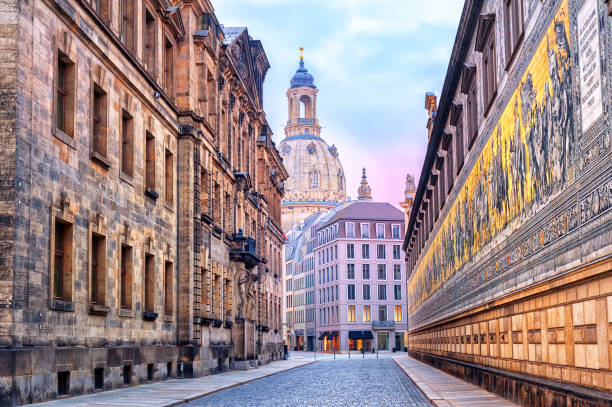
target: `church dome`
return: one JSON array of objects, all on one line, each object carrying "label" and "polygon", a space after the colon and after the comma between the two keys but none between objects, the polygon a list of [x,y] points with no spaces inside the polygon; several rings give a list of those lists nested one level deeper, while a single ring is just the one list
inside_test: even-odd
[{"label": "church dome", "polygon": [[295,203],[318,203],[328,205],[346,201],[346,190],[344,174],[336,146],[329,146],[321,137],[306,133],[287,137],[279,145],[279,150],[285,167],[289,173],[289,177],[285,182],[285,189],[284,204]]},{"label": "church dome", "polygon": [[304,66],[303,58],[300,58],[300,66],[292,78],[290,82],[291,88],[306,87],[317,88],[314,84],[314,78],[308,71]]}]

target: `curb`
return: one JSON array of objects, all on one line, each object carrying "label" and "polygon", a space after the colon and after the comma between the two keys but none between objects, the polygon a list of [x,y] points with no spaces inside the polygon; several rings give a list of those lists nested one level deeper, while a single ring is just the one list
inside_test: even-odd
[{"label": "curb", "polygon": [[[430,389],[430,391],[436,394],[438,398],[433,398],[419,385],[418,381],[413,378],[414,374],[408,372],[396,359],[396,357],[392,357],[393,362],[399,367],[420,390],[423,394],[429,401],[433,405],[437,407],[444,407],[448,405],[448,404],[444,398],[440,396],[434,391]],[[445,403],[443,404],[438,404],[439,400]]]}]

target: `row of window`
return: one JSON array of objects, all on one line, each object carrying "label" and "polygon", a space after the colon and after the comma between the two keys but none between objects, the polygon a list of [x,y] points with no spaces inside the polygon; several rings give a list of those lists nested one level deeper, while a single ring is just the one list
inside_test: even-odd
[{"label": "row of window", "polygon": [[[336,265],[331,267],[319,270],[318,275],[319,285],[324,284],[338,280],[338,266]],[[377,264],[377,280],[387,280],[387,264]],[[350,263],[347,264],[346,277],[349,280],[354,280],[356,277],[355,268],[355,264]],[[401,269],[401,264],[393,264],[393,279],[397,281],[402,280]],[[362,264],[362,280],[370,280],[370,264]]]},{"label": "row of window", "polygon": [[[337,285],[319,289],[319,304],[324,304],[332,302],[339,301],[338,289],[339,285]],[[372,300],[371,295],[371,288],[370,284],[362,284],[362,296],[361,300],[367,301]],[[356,284],[347,284],[347,300],[352,301],[356,300]],[[378,300],[387,300],[387,285],[383,284],[377,286]],[[402,299],[402,285],[398,284],[393,285],[393,299],[398,301]],[[287,296],[288,300],[292,296]]]},{"label": "row of window", "polygon": [[[64,301],[72,302],[74,298],[73,287],[74,283],[73,262],[75,258],[74,234],[74,223],[54,216],[51,244],[51,256],[52,269],[51,292],[54,299]],[[158,263],[154,254],[147,251],[146,246],[142,272],[142,309],[146,312],[155,312],[158,308],[156,302],[157,283],[161,280],[163,297],[163,310],[166,315],[173,315],[173,289],[174,275],[173,262],[167,260],[163,262],[162,276],[158,277]],[[108,261],[107,236],[92,232],[90,236],[91,240],[89,258],[89,304],[102,306],[94,309],[97,313],[102,312],[110,303],[107,288],[107,267]],[[128,310],[134,309],[134,249],[132,245],[126,242],[120,242],[119,259],[117,259],[120,267],[119,280],[116,285],[118,289],[118,302],[120,308]]]},{"label": "row of window", "polygon": [[[323,325],[328,324],[334,324],[339,322],[339,306],[329,307],[319,309],[319,323]],[[371,313],[371,305],[362,305],[361,321],[366,322],[372,322]],[[347,322],[356,322],[356,305],[347,305]],[[378,305],[378,321],[388,321],[387,307],[386,305]],[[393,319],[394,322],[403,322],[402,309],[402,305],[395,305]]]},{"label": "row of window", "polygon": [[[362,318],[362,322],[371,322],[371,309],[370,305],[363,305]],[[383,305],[378,305],[378,321],[387,321],[387,306]],[[394,305],[394,322],[403,322],[402,311],[402,305]],[[347,322],[356,322],[355,305],[348,305],[347,312]]]},{"label": "row of window", "polygon": [[[318,265],[326,264],[338,259],[338,246],[334,245],[318,252]],[[386,259],[386,244],[376,244],[376,259]],[[355,259],[355,244],[351,243],[347,243],[346,248],[346,259]],[[361,259],[370,259],[370,244],[361,244]],[[401,245],[392,245],[392,255],[394,260],[401,260]]]},{"label": "row of window", "polygon": [[[108,145],[109,126],[116,126],[120,138],[119,149],[119,162],[121,174],[130,179],[134,177],[134,171],[136,163],[137,140],[134,129],[134,117],[127,106],[123,106],[117,122],[113,124],[109,123],[109,99],[104,84],[92,82],[91,115],[90,119],[91,129],[91,138],[90,142],[91,158],[106,168],[110,167]],[[59,49],[56,70],[56,82],[55,135],[62,140],[71,144],[75,136],[75,128],[74,117],[76,94],[76,63]],[[156,137],[146,129],[142,136],[145,168],[144,177],[144,193],[156,200],[159,196],[157,189],[157,179],[156,168],[157,146]],[[164,181],[163,185],[165,200],[168,205],[172,205],[174,196],[174,160],[173,153],[166,147],[164,151]]]},{"label": "row of window", "polygon": [[[454,133],[445,131],[440,143],[438,155],[429,182],[430,186],[421,207],[426,211],[420,213],[409,245],[411,253],[415,245],[420,253],[430,234],[448,195],[453,187],[455,177],[459,174],[463,166],[466,151],[471,150],[478,134],[478,95],[481,88],[483,105],[482,116],[486,116],[497,94],[496,39],[496,14],[482,14],[476,32],[475,51],[481,54],[480,66],[469,62],[464,63],[461,74],[459,90],[465,99],[465,104],[459,100],[452,102],[450,112],[449,125],[455,129]],[[503,26],[506,69],[509,69],[524,33],[523,0],[503,0]],[[409,258],[410,264],[415,265],[417,254],[413,253]],[[482,84],[477,81],[477,69],[482,70]],[[463,135],[467,129],[467,138]]]}]

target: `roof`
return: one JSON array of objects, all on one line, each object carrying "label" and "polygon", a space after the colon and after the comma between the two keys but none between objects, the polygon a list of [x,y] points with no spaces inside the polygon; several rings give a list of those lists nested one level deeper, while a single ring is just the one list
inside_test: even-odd
[{"label": "roof", "polygon": [[324,227],[341,219],[377,220],[384,221],[384,220],[399,221],[404,221],[404,213],[387,202],[357,201],[350,201],[336,208],[330,213],[329,217],[324,220],[321,227]]},{"label": "roof", "polygon": [[224,35],[223,44],[226,45],[231,44],[245,29],[246,31],[246,27],[226,27],[222,25],[222,29],[224,33]]}]

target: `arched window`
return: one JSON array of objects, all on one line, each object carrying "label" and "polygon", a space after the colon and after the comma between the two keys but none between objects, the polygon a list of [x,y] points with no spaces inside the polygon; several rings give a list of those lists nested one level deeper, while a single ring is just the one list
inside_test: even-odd
[{"label": "arched window", "polygon": [[339,191],[343,191],[343,178],[341,174],[338,174],[338,179]]},{"label": "arched window", "polygon": [[312,107],[311,100],[308,96],[304,95],[300,98],[300,118],[312,118]]},{"label": "arched window", "polygon": [[311,174],[311,188],[318,188],[319,186],[319,176],[318,172],[314,171],[312,171]]}]

